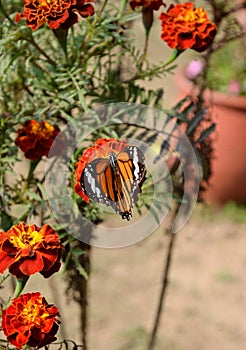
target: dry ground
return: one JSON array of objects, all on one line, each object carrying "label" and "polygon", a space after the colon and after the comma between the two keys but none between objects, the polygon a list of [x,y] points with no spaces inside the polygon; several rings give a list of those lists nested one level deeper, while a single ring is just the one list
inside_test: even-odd
[{"label": "dry ground", "polygon": [[[246,208],[242,214],[245,218],[245,223],[237,223],[224,212],[199,206],[188,224],[178,235],[172,264],[169,289],[165,305],[165,311],[160,328],[157,349],[162,350],[211,350],[215,349],[224,350],[241,350],[246,348],[246,290]],[[146,338],[152,324],[161,283],[161,275],[163,262],[167,249],[167,237],[163,235],[163,227],[139,244],[127,248],[110,250],[98,249],[93,249],[93,272],[90,284],[90,349],[120,350],[145,349]]]}]

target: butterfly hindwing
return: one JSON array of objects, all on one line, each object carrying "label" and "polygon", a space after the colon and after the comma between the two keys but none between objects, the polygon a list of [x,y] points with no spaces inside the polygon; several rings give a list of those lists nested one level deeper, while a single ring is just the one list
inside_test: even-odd
[{"label": "butterfly hindwing", "polygon": [[138,194],[141,190],[142,183],[145,179],[146,172],[144,155],[141,150],[134,146],[128,146],[118,154],[112,152],[108,158],[98,158],[93,160],[86,165],[81,177],[81,184],[83,192],[94,202],[103,203],[110,206],[125,219],[130,220],[133,204],[138,200]]}]

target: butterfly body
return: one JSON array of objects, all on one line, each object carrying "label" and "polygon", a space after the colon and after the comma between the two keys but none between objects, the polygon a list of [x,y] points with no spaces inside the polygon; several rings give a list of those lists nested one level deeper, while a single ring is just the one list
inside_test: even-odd
[{"label": "butterfly body", "polygon": [[105,204],[110,206],[125,219],[130,220],[132,213],[133,204],[137,201],[138,194],[141,190],[141,186],[145,178],[146,171],[144,155],[141,150],[134,146],[128,146],[119,153],[117,154],[113,152],[110,153],[107,158],[97,158],[88,163],[81,176],[81,186],[83,191],[92,201]]}]

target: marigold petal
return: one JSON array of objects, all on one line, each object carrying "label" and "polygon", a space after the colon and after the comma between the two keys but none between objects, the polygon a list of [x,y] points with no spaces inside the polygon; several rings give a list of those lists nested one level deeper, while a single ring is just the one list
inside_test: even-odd
[{"label": "marigold petal", "polygon": [[48,278],[55,273],[59,271],[61,265],[60,261],[57,260],[53,265],[52,263],[52,266],[48,269],[47,270],[43,269],[40,273],[43,277],[47,279]]},{"label": "marigold petal", "polygon": [[4,273],[4,272],[15,260],[15,258],[10,256],[3,252],[0,252],[0,273]]},{"label": "marigold petal", "polygon": [[181,4],[171,5],[166,13],[161,13],[160,17],[162,29],[161,38],[172,48],[176,48],[180,50],[191,49],[201,52],[207,49],[212,42],[216,34],[217,30],[216,25],[210,21],[205,11],[201,8],[195,8],[193,3],[189,2]]},{"label": "marigold petal", "polygon": [[159,10],[159,8],[163,5],[165,5],[163,1],[161,0],[131,0],[130,3],[131,8],[134,10],[139,7],[142,7],[143,9],[154,10]]},{"label": "marigold petal", "polygon": [[19,135],[15,143],[24,153],[28,151],[30,149],[34,148],[37,142],[37,139],[34,137],[30,135],[25,135],[19,134]]},{"label": "marigold petal", "polygon": [[44,267],[44,263],[42,257],[42,255],[37,252],[36,252],[34,256],[32,258],[24,259],[19,264],[19,268],[22,273],[23,274],[29,276],[38,272],[42,271]]},{"label": "marigold petal", "polygon": [[82,17],[86,18],[86,17],[94,15],[94,7],[90,4],[81,5],[79,1],[77,3],[76,9]]},{"label": "marigold petal", "polygon": [[60,260],[60,255],[58,250],[56,249],[49,249],[49,251],[50,252],[46,253],[45,249],[41,249],[43,250],[40,250],[40,254],[41,254],[44,265],[42,270],[48,270],[56,263]]},{"label": "marigold petal", "polygon": [[50,28],[55,29],[59,28],[61,24],[65,22],[69,16],[69,12],[66,10],[63,15],[62,17],[58,18],[55,20],[49,20],[47,21],[48,25]]}]

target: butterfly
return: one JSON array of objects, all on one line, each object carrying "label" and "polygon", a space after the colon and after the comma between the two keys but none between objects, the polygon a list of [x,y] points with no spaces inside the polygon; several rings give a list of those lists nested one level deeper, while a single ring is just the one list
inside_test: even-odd
[{"label": "butterfly", "polygon": [[81,178],[81,187],[83,191],[92,201],[105,204],[111,206],[115,211],[121,215],[122,219],[130,220],[132,216],[132,209],[135,202],[137,201],[139,192],[141,192],[141,187],[145,179],[146,172],[145,159],[143,152],[137,146],[127,146],[118,154],[111,152],[107,158],[97,158],[88,163],[82,173]]}]

